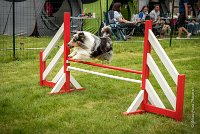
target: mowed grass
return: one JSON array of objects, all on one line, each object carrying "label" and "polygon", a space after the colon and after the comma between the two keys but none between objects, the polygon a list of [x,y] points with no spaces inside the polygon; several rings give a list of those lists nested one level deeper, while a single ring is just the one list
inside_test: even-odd
[{"label": "mowed grass", "polygon": [[[149,113],[138,115],[125,116],[121,113],[126,111],[140,90],[141,85],[88,74],[71,71],[74,76],[86,90],[57,95],[47,95],[52,90],[47,87],[41,87],[39,84],[39,56],[37,59],[23,60],[19,60],[0,64],[1,83],[0,88],[0,133],[65,133],[75,134],[86,133],[108,134],[112,133],[127,134],[142,133],[146,134],[163,133],[177,134],[190,133],[198,133],[200,130],[200,99],[199,79],[200,73],[199,69],[200,65],[200,40],[173,40],[173,46],[169,47],[168,41],[160,41],[165,50],[176,67],[179,73],[186,74],[186,82],[184,108],[184,117],[183,122],[178,122],[172,119],[165,117]],[[140,70],[142,69],[142,59],[143,43],[114,42],[114,58],[110,65]],[[141,77],[137,75],[119,72],[72,63],[73,66],[126,77],[137,79],[141,79]],[[174,88],[174,84],[165,70],[161,62],[153,50],[152,54],[164,75],[168,80],[170,85]],[[166,102],[166,106],[170,108],[168,102],[153,77],[151,77],[151,81],[160,95],[161,99]],[[63,61],[60,61],[48,79],[50,79],[55,75],[57,70],[61,67]],[[96,60],[92,62],[100,62]]]}]

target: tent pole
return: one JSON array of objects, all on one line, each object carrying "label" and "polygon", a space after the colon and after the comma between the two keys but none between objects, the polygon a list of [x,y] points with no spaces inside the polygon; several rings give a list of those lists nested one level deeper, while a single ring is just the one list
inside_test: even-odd
[{"label": "tent pole", "polygon": [[100,1],[100,20],[102,23],[102,4],[101,0]]},{"label": "tent pole", "polygon": [[[102,1],[100,0],[100,23],[98,22],[99,27],[98,30],[98,35],[99,37],[101,33],[102,21]],[[98,19],[98,21],[99,21],[99,20]],[[100,24],[100,25],[99,26],[99,24]]]},{"label": "tent pole", "polygon": [[108,0],[106,0],[106,13],[108,13]]},{"label": "tent pole", "polygon": [[[170,48],[172,44],[172,38],[175,27],[173,25],[173,27],[170,33]],[[173,18],[174,20],[173,16],[174,12],[174,1],[176,0],[171,1],[173,2],[172,5],[172,16],[171,14],[172,18],[171,23],[173,23]]]},{"label": "tent pole", "polygon": [[15,52],[15,0],[12,0],[13,10],[13,59],[17,58],[16,57]]}]

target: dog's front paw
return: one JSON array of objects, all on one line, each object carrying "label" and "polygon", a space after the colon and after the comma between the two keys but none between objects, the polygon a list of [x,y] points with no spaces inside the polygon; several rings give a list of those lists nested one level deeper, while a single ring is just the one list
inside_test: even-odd
[{"label": "dog's front paw", "polygon": [[68,55],[69,58],[72,58],[74,56],[72,55]]},{"label": "dog's front paw", "polygon": [[74,51],[67,56],[70,58],[74,57],[77,53]]},{"label": "dog's front paw", "polygon": [[72,57],[68,57],[74,60],[79,60],[79,57],[75,56],[70,56]]},{"label": "dog's front paw", "polygon": [[73,55],[72,59],[77,60],[81,60],[85,61],[89,59],[90,59],[90,57],[82,54],[78,54],[74,56]]}]

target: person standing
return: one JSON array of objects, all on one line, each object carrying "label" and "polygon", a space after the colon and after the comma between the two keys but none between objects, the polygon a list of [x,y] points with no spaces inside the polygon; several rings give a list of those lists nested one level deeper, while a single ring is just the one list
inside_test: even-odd
[{"label": "person standing", "polygon": [[190,38],[191,37],[191,33],[190,33],[186,30],[184,26],[185,26],[185,22],[188,17],[188,5],[189,1],[187,0],[179,0],[179,16],[177,22],[178,33],[178,37],[175,39],[180,39],[182,35],[183,31],[184,32],[187,34],[187,38]]}]

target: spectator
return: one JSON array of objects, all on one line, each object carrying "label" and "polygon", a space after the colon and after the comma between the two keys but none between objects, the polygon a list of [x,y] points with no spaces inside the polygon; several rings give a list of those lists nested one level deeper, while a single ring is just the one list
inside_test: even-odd
[{"label": "spectator", "polygon": [[192,33],[190,33],[184,28],[185,24],[186,18],[188,18],[188,0],[179,0],[179,16],[177,22],[178,33],[178,37],[175,39],[180,39],[183,32],[186,32],[187,34],[187,38],[190,38],[191,34]]},{"label": "spectator", "polygon": [[147,6],[143,6],[142,10],[140,11],[138,15],[139,15],[139,19],[142,21],[145,21],[146,17],[148,14],[148,7]]},{"label": "spectator", "polygon": [[160,7],[157,3],[155,6],[154,4],[154,9],[151,11],[149,15],[151,20],[153,20],[153,29],[152,30],[153,32],[156,36],[157,37],[161,36],[160,35],[161,30],[161,26],[160,23],[161,25],[160,11]]},{"label": "spectator", "polygon": [[139,34],[139,32],[143,33],[144,31],[144,27],[145,21],[148,17],[147,18],[148,12],[148,7],[147,6],[143,6],[140,12],[138,13],[140,14],[134,14],[136,15],[133,14],[132,18],[132,22],[135,22],[136,24],[135,32],[136,30]]},{"label": "spectator", "polygon": [[161,21],[160,16],[160,7],[157,3],[155,6],[154,4],[154,10],[151,11],[149,15],[150,15],[150,17],[153,21],[155,23],[160,23],[160,19]]},{"label": "spectator", "polygon": [[127,20],[123,18],[123,15],[121,13],[121,3],[117,3],[119,2],[115,3],[114,4],[112,9],[114,12],[114,22],[115,20],[116,24],[118,24],[123,28],[127,28],[128,30],[127,29],[127,34],[130,34],[133,30],[134,26],[135,28],[135,23]]},{"label": "spectator", "polygon": [[188,32],[192,33],[192,35],[195,35],[199,33],[200,31],[199,32],[200,28],[199,24],[200,22],[200,9],[197,8],[195,16],[197,18],[193,19],[192,20],[192,21],[187,24]]},{"label": "spectator", "polygon": [[188,32],[192,34],[193,35],[197,35],[199,31],[199,23],[195,21],[197,20],[193,19],[192,21],[187,24],[188,30]]}]

